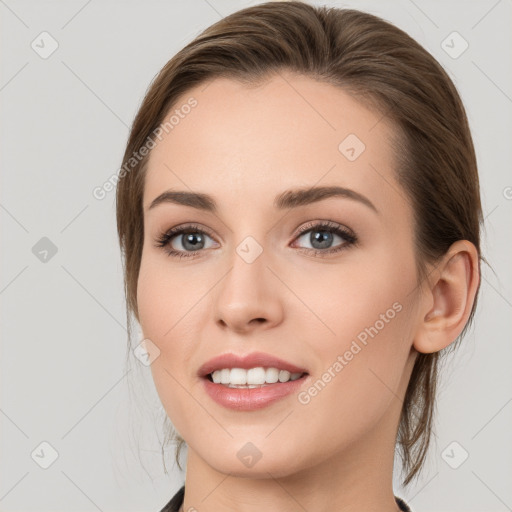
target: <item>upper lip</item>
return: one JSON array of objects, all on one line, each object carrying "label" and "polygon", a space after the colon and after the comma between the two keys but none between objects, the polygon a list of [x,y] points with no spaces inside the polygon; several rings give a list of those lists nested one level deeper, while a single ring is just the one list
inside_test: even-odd
[{"label": "upper lip", "polygon": [[258,352],[254,352],[246,355],[239,355],[232,353],[225,353],[211,359],[205,363],[199,368],[198,373],[199,377],[205,377],[214,371],[226,368],[237,368],[248,369],[256,367],[272,367],[282,370],[286,370],[292,373],[308,373],[305,369],[266,353]]}]

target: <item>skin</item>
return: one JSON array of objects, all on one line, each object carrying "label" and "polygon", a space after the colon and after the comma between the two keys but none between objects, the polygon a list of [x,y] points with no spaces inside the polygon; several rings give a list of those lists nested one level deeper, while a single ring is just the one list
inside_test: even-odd
[{"label": "skin", "polygon": [[[151,151],[143,199],[145,236],[138,286],[139,321],[143,332],[161,351],[151,366],[155,386],[169,418],[188,446],[184,510],[213,511],[290,511],[389,512],[399,510],[393,497],[392,476],[395,441],[403,398],[418,351],[435,352],[452,343],[467,322],[478,284],[478,257],[475,247],[465,240],[456,243],[432,271],[425,286],[420,289],[415,269],[411,204],[394,177],[394,160],[389,141],[394,132],[387,119],[369,109],[337,87],[288,73],[280,73],[255,88],[226,79],[217,79],[186,92],[178,106],[193,96],[199,104]],[[348,350],[358,334],[374,324],[398,301],[402,308],[307,404],[300,403],[295,394],[257,411],[243,412],[222,408],[204,392],[196,370],[219,353],[263,351],[308,369],[309,375],[300,390],[307,390]],[[273,198],[288,188],[340,185],[367,196],[379,213],[354,199],[335,197],[283,212],[273,208]],[[310,234],[297,236],[298,227],[325,219],[349,228],[358,236],[358,244],[324,257],[314,254]],[[197,257],[175,259],[154,244],[159,235],[172,228],[189,222],[210,231]],[[217,214],[167,202],[148,210],[153,199],[168,189],[202,192],[212,195],[219,206]],[[357,159],[351,162],[338,150],[339,143],[352,132],[367,146]],[[249,264],[235,250],[248,235],[254,238],[264,251]],[[263,454],[251,468],[242,464],[236,454],[249,441]],[[181,234],[172,241],[173,249],[186,252]],[[335,235],[324,252],[347,242]]]}]

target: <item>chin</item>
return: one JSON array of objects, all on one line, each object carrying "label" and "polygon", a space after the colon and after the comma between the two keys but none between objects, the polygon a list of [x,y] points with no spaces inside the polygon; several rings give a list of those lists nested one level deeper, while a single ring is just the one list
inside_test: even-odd
[{"label": "chin", "polygon": [[[210,446],[206,448],[206,452],[197,452],[200,457],[214,469],[224,474],[244,478],[269,479],[269,473],[273,477],[286,477],[300,470],[301,460],[298,459],[297,450],[290,445],[284,447],[281,441],[275,444],[267,440],[265,446],[257,441],[253,442],[249,441],[229,443],[229,446],[223,445],[217,445],[218,450],[212,451]],[[276,448],[280,443],[282,447],[281,451]]]}]

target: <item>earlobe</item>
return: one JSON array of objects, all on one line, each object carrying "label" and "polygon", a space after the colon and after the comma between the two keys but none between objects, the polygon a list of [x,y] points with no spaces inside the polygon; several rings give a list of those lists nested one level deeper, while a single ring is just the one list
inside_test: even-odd
[{"label": "earlobe", "polygon": [[479,256],[476,247],[470,241],[462,240],[454,243],[436,268],[431,274],[431,278],[423,298],[424,307],[420,312],[419,322],[414,341],[414,348],[420,353],[433,353],[441,350],[457,339],[467,322],[474,303],[480,279],[479,270]]}]

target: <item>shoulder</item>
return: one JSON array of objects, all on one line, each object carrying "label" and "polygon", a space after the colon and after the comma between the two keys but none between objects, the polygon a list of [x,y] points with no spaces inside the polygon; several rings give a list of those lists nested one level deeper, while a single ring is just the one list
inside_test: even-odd
[{"label": "shoulder", "polygon": [[395,500],[400,509],[400,511],[405,512],[412,512],[410,508],[403,499],[399,498],[400,497],[395,496]]},{"label": "shoulder", "polygon": [[[161,510],[160,512],[178,512],[180,507],[183,503],[184,494],[184,490],[185,486],[182,486],[165,506]],[[402,512],[412,512],[410,508],[403,499],[395,496],[395,500],[397,504]]]},{"label": "shoulder", "polygon": [[183,502],[184,494],[184,486],[182,486],[165,506],[161,510],[160,512],[178,512]]}]

